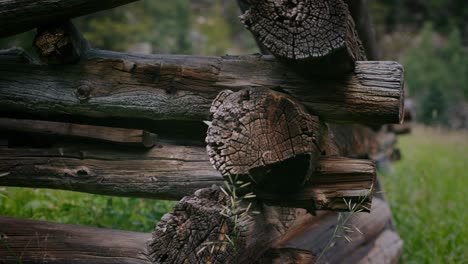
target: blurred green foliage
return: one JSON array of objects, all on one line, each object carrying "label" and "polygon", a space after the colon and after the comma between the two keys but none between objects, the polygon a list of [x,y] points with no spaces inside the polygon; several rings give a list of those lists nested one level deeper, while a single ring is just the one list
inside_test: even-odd
[{"label": "blurred green foliage", "polygon": [[72,224],[77,224],[100,227],[128,230],[146,232],[151,232],[154,227],[156,222],[160,220],[163,215],[171,210],[175,202],[135,198],[114,197],[56,190],[4,187],[0,189],[0,215],[10,216],[40,220],[44,220]]},{"label": "blurred green foliage", "polygon": [[420,43],[407,52],[404,62],[405,68],[405,77],[411,97],[419,98],[418,119],[427,124],[448,124],[449,108],[449,104],[455,104],[468,99],[468,53],[464,50],[458,29],[454,28],[449,35],[447,41],[438,47],[435,46],[433,41],[434,35],[432,23],[426,23],[420,35]]},{"label": "blurred green foliage", "polygon": [[76,19],[75,24],[89,41],[93,47],[117,51],[126,51],[133,45],[141,43],[148,43],[151,47],[153,52],[158,53],[190,53],[191,49],[190,40],[191,11],[188,0],[173,0],[171,1],[140,1],[121,7],[101,12]]},{"label": "blurred green foliage", "polygon": [[404,158],[396,164],[394,173],[382,175],[381,180],[395,220],[397,229],[404,242],[401,263],[467,263],[468,255],[467,247],[468,243],[468,201],[465,195],[468,182],[466,167],[466,162],[468,158],[468,133],[464,131],[450,131],[424,127],[416,127],[411,134],[397,138]]}]

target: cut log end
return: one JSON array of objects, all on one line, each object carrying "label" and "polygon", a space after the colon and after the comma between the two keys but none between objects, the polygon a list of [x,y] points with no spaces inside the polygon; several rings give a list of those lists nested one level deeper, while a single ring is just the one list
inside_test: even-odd
[{"label": "cut log end", "polygon": [[348,14],[348,10],[346,5],[342,0],[324,1],[315,0],[313,1],[285,1],[263,0],[261,1],[251,1],[250,9],[241,16],[241,20],[248,29],[254,33],[254,34],[267,49],[280,58],[299,60],[322,57],[342,48],[346,45],[346,21]]},{"label": "cut log end", "polygon": [[320,128],[320,123],[317,117],[309,115],[303,107],[286,95],[263,88],[251,88],[234,93],[230,92],[222,92],[214,101],[211,108],[213,119],[212,123],[208,130],[206,141],[210,160],[216,169],[225,177],[237,175],[244,181],[253,181],[257,187],[276,192],[287,192],[298,189],[307,180],[314,168],[316,160],[320,156],[320,152],[316,145]]}]

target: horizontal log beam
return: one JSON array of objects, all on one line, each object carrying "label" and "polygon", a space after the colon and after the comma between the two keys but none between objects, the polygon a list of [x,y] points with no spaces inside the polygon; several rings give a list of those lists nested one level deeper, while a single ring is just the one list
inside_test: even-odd
[{"label": "horizontal log beam", "polygon": [[154,146],[157,142],[157,135],[144,130],[136,129],[118,128],[69,123],[35,120],[4,118],[0,117],[0,129],[19,132],[36,133],[44,135],[77,137],[88,138],[112,142],[145,147],[149,148]]},{"label": "horizontal log beam", "polygon": [[27,63],[21,54],[15,57],[11,50],[0,53],[0,112],[36,114],[46,116],[61,115],[78,115],[90,117],[105,117],[153,120],[208,120],[211,103],[222,89],[229,89],[235,91],[251,87],[264,87],[280,90],[296,98],[311,112],[326,121],[369,123],[373,124],[400,123],[403,109],[403,67],[395,62],[357,62],[355,72],[345,76],[332,78],[305,79],[270,56],[236,56],[214,57],[163,55],[138,55],[95,50],[88,51],[78,65],[56,66]]},{"label": "horizontal log beam", "polygon": [[[340,237],[334,237],[334,232],[337,224],[344,225],[341,221],[348,216],[346,212],[339,219],[337,213],[329,212],[318,217],[311,217],[301,225],[296,228],[290,230],[286,233],[273,246],[273,248],[293,248],[310,251],[316,257],[317,263],[342,263],[351,254],[367,241],[371,241],[375,237],[384,230],[387,224],[391,219],[391,212],[387,203],[380,199],[374,198],[372,204],[372,210],[370,214],[356,213],[346,222],[344,226],[351,229],[354,232],[347,232],[339,228],[336,235]],[[344,237],[345,234],[351,241],[347,241]],[[330,249],[330,243],[334,244]]]},{"label": "horizontal log beam", "polygon": [[145,242],[151,237],[151,234],[81,226],[77,225],[63,224],[42,221],[30,220],[0,216],[0,262],[6,264],[29,263],[39,263],[62,264],[70,263],[79,264],[86,264],[90,263],[99,264],[113,264],[117,263],[126,264],[152,264],[147,258]]},{"label": "horizontal log beam", "polygon": [[[214,185],[223,186],[223,178],[209,163],[205,148],[201,147],[178,146],[162,142],[159,146],[149,150],[108,147],[99,147],[84,143],[74,145],[58,146],[44,149],[38,148],[12,148],[0,145],[0,185],[9,186],[60,189],[108,195],[178,200],[185,196],[193,194],[196,190]],[[309,185],[294,197],[290,195],[287,202],[289,206],[304,207],[314,207],[319,210],[348,210],[342,199],[357,200],[366,197],[366,204],[370,202],[372,197],[369,193],[374,183],[375,167],[372,161],[341,158],[325,158],[319,161],[317,171]],[[263,197],[273,204],[283,200],[283,195],[273,196]]]},{"label": "horizontal log beam", "polygon": [[72,1],[64,0],[2,0],[0,3],[0,38],[24,32],[37,27],[48,23],[72,18],[112,8],[136,1],[137,0],[102,0],[98,1],[88,0],[76,0]]}]

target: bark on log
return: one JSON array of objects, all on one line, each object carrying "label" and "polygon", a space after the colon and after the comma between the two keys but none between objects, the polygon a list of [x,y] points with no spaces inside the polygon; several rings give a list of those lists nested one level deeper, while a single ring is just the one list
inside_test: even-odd
[{"label": "bark on log", "polygon": [[71,22],[72,21],[66,20],[68,21],[56,22],[38,27],[36,35],[34,39],[33,44],[41,60],[49,64],[70,64],[78,62],[85,52],[89,49],[89,45],[82,35]]},{"label": "bark on log", "polygon": [[51,22],[60,21],[112,8],[136,1],[137,0],[102,0],[98,1],[90,0],[76,0],[72,1],[64,0],[2,0],[0,3],[0,38],[23,32]]},{"label": "bark on log", "polygon": [[241,20],[248,29],[253,33],[257,40],[279,59],[292,63],[299,71],[306,66],[317,66],[309,73],[324,74],[334,74],[352,71],[355,61],[366,60],[362,45],[355,29],[355,25],[347,6],[342,0],[313,1],[299,0],[295,1],[251,0],[249,9],[241,16]]},{"label": "bark on log", "polygon": [[0,216],[0,233],[1,237],[0,252],[0,263],[8,264],[19,263],[39,263],[62,264],[70,263],[79,264],[113,264],[117,263],[126,264],[151,264],[147,257],[145,243],[151,236],[150,234],[98,228],[31,220],[22,219]]},{"label": "bark on log", "polygon": [[315,256],[312,255],[310,251],[303,250],[291,248],[272,248],[267,251],[255,264],[311,264],[315,263]]},{"label": "bark on log", "polygon": [[[177,146],[162,142],[160,146],[149,150],[122,148],[117,148],[113,146],[98,146],[88,143],[60,145],[45,149],[33,148],[10,148],[6,146],[0,146],[0,185],[9,186],[61,189],[109,195],[177,200],[192,194],[197,190],[215,185],[223,186],[223,177],[210,165],[204,147]],[[289,197],[290,206],[315,207],[319,210],[346,210],[343,206],[343,198],[354,200],[360,199],[370,192],[375,174],[372,162],[360,160],[341,158],[327,158],[319,161],[313,184],[299,193],[296,202],[293,197]],[[266,198],[272,203],[283,200],[282,195],[270,196]]]},{"label": "bark on log", "polygon": [[229,89],[234,91],[252,87],[265,87],[283,91],[296,98],[310,111],[325,121],[369,123],[399,123],[402,117],[403,105],[403,68],[396,62],[358,62],[354,73],[339,78],[327,79],[306,79],[293,72],[270,56],[237,56],[215,57],[161,55],[139,55],[90,50],[79,64],[60,67],[23,63],[24,58],[14,58],[10,51],[8,56],[0,54],[0,112],[36,114],[46,116],[61,115],[74,115],[92,117],[112,117],[154,120],[188,120],[199,121],[208,119],[211,103],[222,89]]},{"label": "bark on log", "polygon": [[157,142],[157,135],[144,130],[108,127],[79,124],[46,121],[22,119],[2,118],[0,116],[0,129],[20,132],[33,133],[37,133],[47,135],[69,136],[95,139],[112,142],[138,146],[143,146],[147,148],[153,147]]}]

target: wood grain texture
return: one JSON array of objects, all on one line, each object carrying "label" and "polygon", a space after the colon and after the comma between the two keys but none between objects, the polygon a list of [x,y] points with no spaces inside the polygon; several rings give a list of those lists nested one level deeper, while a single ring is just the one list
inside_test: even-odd
[{"label": "wood grain texture", "polygon": [[235,91],[251,87],[264,87],[282,91],[299,100],[310,112],[326,121],[340,122],[377,123],[399,123],[402,117],[403,101],[403,67],[395,62],[357,62],[355,72],[338,78],[318,78],[306,79],[269,56],[235,56],[213,57],[165,55],[138,55],[94,50],[90,50],[78,65],[56,66],[40,65],[27,63],[20,53],[16,59],[9,50],[7,55],[0,54],[0,112],[39,114],[45,116],[60,115],[72,115],[92,117],[127,118],[150,120],[190,120],[195,121],[208,120],[211,103],[222,89],[227,89]]},{"label": "wood grain texture", "polygon": [[[113,264],[117,263],[126,264],[149,264],[151,263],[146,256],[147,254],[145,244],[147,240],[151,237],[151,234],[98,228],[31,220],[0,216],[0,233],[2,242],[0,248],[0,263],[5,264],[14,264],[21,263],[28,264],[39,263],[62,264],[68,263],[79,264],[87,264],[91,263],[100,264]],[[12,255],[10,251],[3,245],[7,245],[16,256]]]},{"label": "wood grain texture", "polygon": [[304,67],[313,67],[314,74],[337,74],[352,71],[355,61],[366,59],[362,44],[357,34],[354,22],[349,12],[348,7],[342,0],[304,0],[288,1],[265,0],[261,1],[242,1],[248,2],[249,8],[241,17],[241,21],[254,35],[259,42],[278,58],[289,63],[299,71]]},{"label": "wood grain texture", "polygon": [[[47,149],[23,147],[19,148],[10,148],[6,146],[0,146],[0,185],[41,188],[50,188],[119,196],[154,198],[161,199],[178,200],[185,196],[192,195],[196,190],[214,185],[223,186],[223,178],[210,164],[204,148],[192,146],[179,146],[162,142],[159,146],[149,150],[134,148],[127,148],[104,145],[98,146],[88,143],[57,145]],[[297,194],[296,198],[289,196],[289,206],[304,207],[314,207],[320,210],[344,210],[342,199],[346,198],[351,200],[360,199],[371,191],[371,187],[374,183],[375,167],[371,161],[341,158],[325,158],[318,162],[318,169],[314,176],[314,182]],[[263,198],[273,204],[286,199],[281,195],[270,195]]]},{"label": "wood grain texture", "polygon": [[144,130],[108,127],[69,123],[22,119],[4,118],[0,117],[0,129],[20,132],[35,133],[46,135],[65,136],[88,138],[118,143],[145,147],[148,148],[153,147],[157,142],[157,135]]},{"label": "wood grain texture", "polygon": [[362,232],[362,234],[356,231],[348,234],[351,240],[351,243],[344,239],[343,234],[334,240],[335,243],[333,248],[324,251],[325,247],[333,237],[333,233],[338,222],[338,214],[330,212],[318,217],[310,217],[308,221],[304,223],[299,227],[291,230],[275,243],[274,248],[295,248],[309,251],[317,258],[322,254],[318,263],[355,263],[353,262],[346,262],[347,258],[365,242],[370,241],[385,229],[387,223],[391,218],[391,213],[387,203],[375,197],[372,202],[372,209],[371,213],[358,213],[347,222],[350,227],[355,226]]},{"label": "wood grain texture", "polygon": [[208,153],[212,164],[225,177],[237,176],[239,180],[252,182],[257,188],[274,193],[294,193],[309,179],[316,166],[316,162],[321,154],[318,144],[321,125],[318,118],[309,114],[297,101],[284,94],[263,88],[250,88],[233,93],[229,90],[221,92],[213,102],[210,111],[213,117],[212,122],[208,130],[206,140]]},{"label": "wood grain texture", "polygon": [[[232,209],[230,200],[231,198],[222,192],[218,186],[199,190],[193,195],[185,197],[175,206],[173,212],[165,214],[154,230],[152,239],[148,244],[149,257],[155,263],[252,263],[262,255],[270,246],[273,242],[284,234],[288,229],[300,224],[302,220],[301,216],[305,215],[305,209],[298,213],[297,209],[287,208],[269,207],[253,201],[249,208],[261,211],[262,214],[241,216],[248,206],[246,201],[238,207],[244,209]],[[229,242],[228,238],[233,240],[236,246]]]},{"label": "wood grain texture", "polygon": [[54,21],[66,20],[72,18],[112,8],[132,2],[137,0],[100,0],[98,1],[88,0],[6,0],[0,0],[0,37],[4,37],[20,33]]},{"label": "wood grain texture", "polygon": [[33,43],[33,45],[42,61],[49,64],[67,64],[76,63],[89,48],[89,45],[82,35],[70,21],[66,20],[67,21],[55,22],[38,27]]},{"label": "wood grain texture", "polygon": [[386,229],[380,233],[377,237],[371,240],[367,241],[356,250],[354,252],[348,259],[349,263],[370,264],[397,264],[401,255],[403,246],[403,242],[397,233],[388,229]]}]

